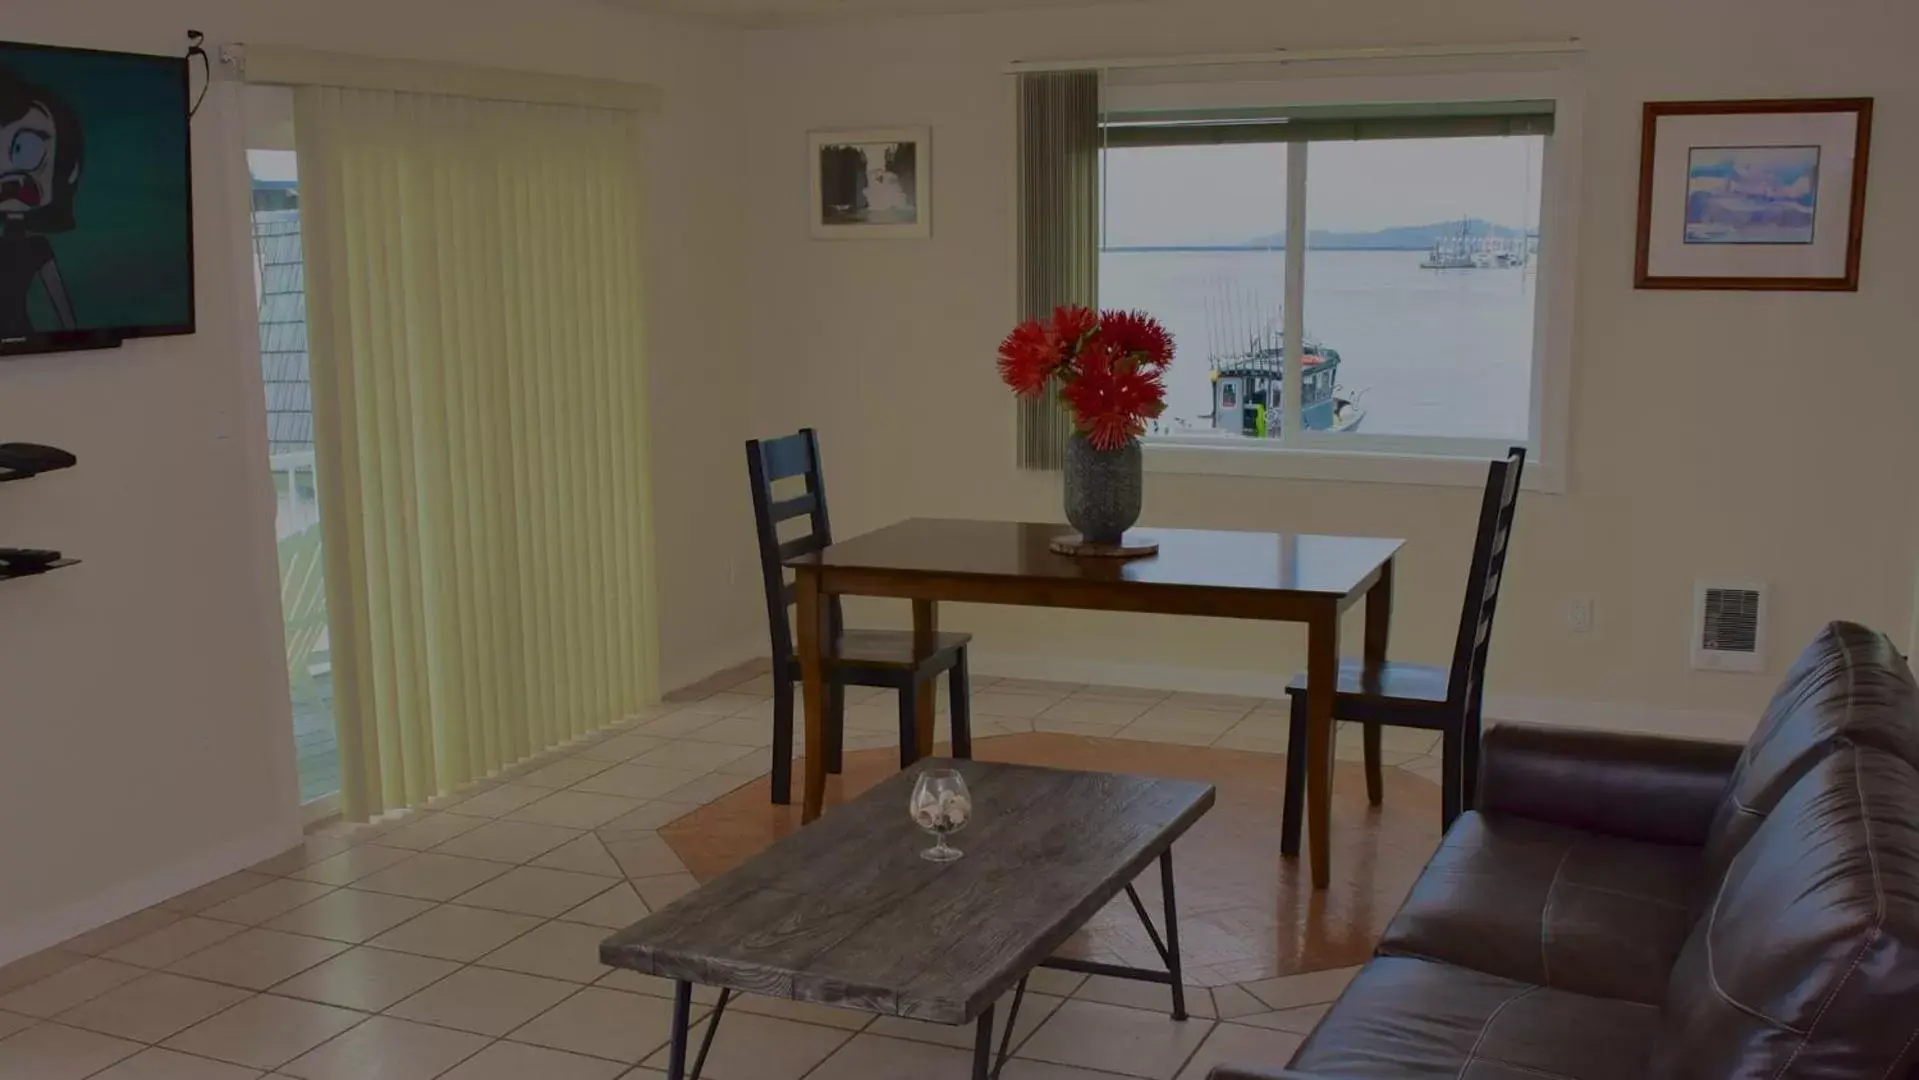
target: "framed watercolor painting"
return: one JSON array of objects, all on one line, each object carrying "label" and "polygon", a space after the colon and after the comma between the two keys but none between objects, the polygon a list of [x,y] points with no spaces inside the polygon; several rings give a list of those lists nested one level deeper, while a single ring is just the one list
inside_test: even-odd
[{"label": "framed watercolor painting", "polygon": [[930,236],[930,183],[931,161],[930,128],[918,127],[845,131],[823,131],[810,133],[811,208],[811,234],[822,239],[923,239]]},{"label": "framed watercolor painting", "polygon": [[1687,102],[1648,102],[1644,107],[1635,282],[1638,288],[1857,291],[1863,229],[1873,101],[1854,99]]}]

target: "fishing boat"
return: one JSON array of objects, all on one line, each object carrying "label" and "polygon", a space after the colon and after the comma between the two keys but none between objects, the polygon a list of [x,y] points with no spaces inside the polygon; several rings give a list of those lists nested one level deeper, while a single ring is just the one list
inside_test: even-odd
[{"label": "fishing boat", "polygon": [[1422,269],[1444,270],[1500,269],[1524,267],[1528,261],[1530,242],[1524,237],[1514,240],[1491,235],[1492,226],[1486,225],[1486,234],[1474,235],[1472,219],[1461,219],[1459,232],[1437,238],[1420,264]]},{"label": "fishing boat", "polygon": [[[1277,438],[1281,433],[1281,408],[1285,353],[1282,334],[1276,331],[1252,340],[1242,353],[1213,357],[1211,374],[1214,408],[1211,418],[1213,429],[1258,438]],[[1340,353],[1309,339],[1303,347],[1301,420],[1308,431],[1350,432],[1357,429],[1365,414],[1355,395],[1342,395],[1343,388],[1337,385]]]}]

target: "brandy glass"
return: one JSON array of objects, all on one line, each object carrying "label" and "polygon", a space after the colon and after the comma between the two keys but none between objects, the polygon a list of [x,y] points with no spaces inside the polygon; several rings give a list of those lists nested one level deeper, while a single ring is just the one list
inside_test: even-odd
[{"label": "brandy glass", "polygon": [[919,853],[927,860],[942,863],[961,858],[963,852],[947,844],[947,837],[965,827],[971,817],[972,801],[962,775],[954,769],[928,769],[917,778],[909,803],[909,813],[915,824],[936,837],[936,845]]}]

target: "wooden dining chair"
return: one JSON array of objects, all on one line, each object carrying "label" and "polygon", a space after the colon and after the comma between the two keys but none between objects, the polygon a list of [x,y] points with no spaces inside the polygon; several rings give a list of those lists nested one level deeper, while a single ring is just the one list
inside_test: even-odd
[{"label": "wooden dining chair", "polygon": [[[1382,803],[1381,727],[1396,726],[1442,732],[1442,829],[1474,802],[1480,737],[1483,677],[1525,459],[1525,447],[1512,447],[1506,458],[1493,461],[1489,469],[1455,648],[1449,668],[1388,661],[1369,679],[1362,661],[1342,657],[1334,709],[1335,720],[1361,723],[1368,798],[1374,806]],[[1299,853],[1306,760],[1306,677],[1302,674],[1289,682],[1290,714],[1281,846],[1283,855]]]},{"label": "wooden dining chair", "polygon": [[[793,435],[745,443],[773,655],[774,723],[772,803],[790,803],[796,685],[802,678],[786,610],[796,602],[796,587],[787,580],[783,561],[826,549],[832,542],[817,436],[813,429],[804,429]],[[828,602],[833,647],[826,654],[828,689],[827,772],[840,773],[844,739],[844,688],[849,685],[890,688],[898,692],[901,768],[917,760],[917,711],[921,695],[934,693],[938,675],[949,672],[952,757],[971,758],[970,706],[967,650],[970,634],[937,632],[929,651],[920,655],[913,631],[845,630],[838,596]],[[802,478],[804,491],[784,499],[775,499],[775,482]],[[779,532],[782,523],[805,517],[806,530],[782,542]]]}]

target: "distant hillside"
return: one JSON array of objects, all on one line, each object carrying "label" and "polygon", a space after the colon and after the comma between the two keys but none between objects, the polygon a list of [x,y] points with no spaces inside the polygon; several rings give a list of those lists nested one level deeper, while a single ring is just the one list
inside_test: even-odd
[{"label": "distant hillside", "polygon": [[[1439,239],[1459,235],[1462,222],[1454,220],[1423,225],[1397,226],[1373,231],[1351,232],[1328,230],[1311,230],[1307,248],[1321,250],[1393,250],[1426,251]],[[1239,244],[1113,246],[1106,251],[1284,249],[1286,237],[1284,232],[1256,237]],[[1482,219],[1473,218],[1465,221],[1468,236],[1516,239],[1526,234],[1526,230],[1496,224]]]}]

